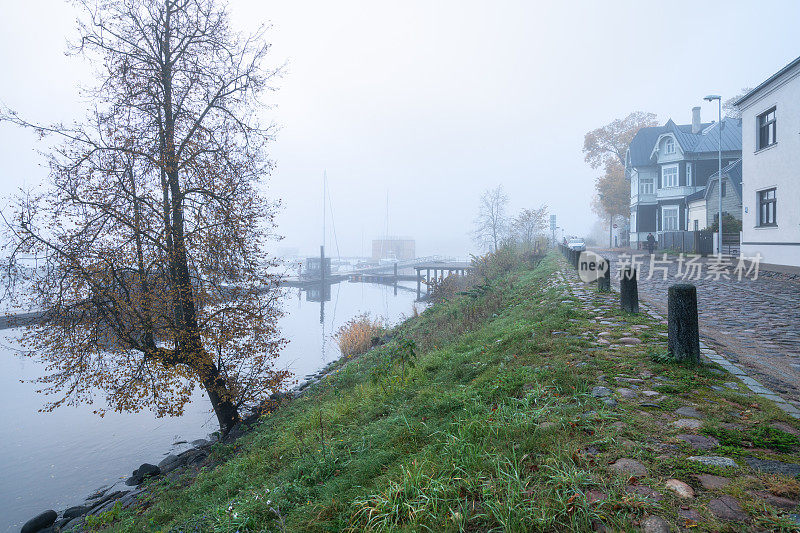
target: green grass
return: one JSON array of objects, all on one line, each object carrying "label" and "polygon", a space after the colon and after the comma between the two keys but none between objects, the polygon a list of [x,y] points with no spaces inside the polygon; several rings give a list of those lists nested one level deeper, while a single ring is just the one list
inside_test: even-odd
[{"label": "green grass", "polygon": [[[635,530],[644,515],[655,512],[677,525],[677,499],[662,486],[665,479],[679,476],[696,486],[692,473],[732,474],[686,461],[685,456],[704,453],[685,449],[669,419],[673,408],[703,401],[707,433],[721,436],[720,423],[741,423],[749,439],[786,454],[797,442],[783,435],[753,429],[771,420],[789,421],[767,401],[743,394],[714,392],[708,386],[732,380],[701,367],[689,367],[651,359],[650,354],[663,351],[665,327],[643,315],[624,315],[616,309],[614,295],[597,295],[594,302],[622,325],[602,326],[592,319],[596,312],[582,308],[566,287],[553,282],[561,260],[553,253],[534,269],[519,263],[493,276],[482,288],[437,304],[395,329],[395,341],[349,362],[303,397],[265,417],[259,427],[232,446],[215,447],[217,467],[180,480],[154,482],[146,506],[114,517],[113,531],[232,532],[263,531],[591,531],[594,520],[613,530]],[[634,378],[645,370],[663,379],[651,385],[667,397],[655,409],[622,400],[611,409],[589,393],[600,382],[616,388],[615,377]],[[648,466],[650,474],[640,481],[665,495],[656,503],[623,490],[630,480],[609,471],[607,464],[621,457],[635,458]],[[593,343],[601,331],[611,331],[613,339],[629,334],[632,323],[650,326],[639,334],[645,343],[611,350]],[[770,528],[789,524],[783,513],[770,508],[757,523]],[[728,490],[753,507],[739,478]],[[719,530],[725,526],[709,516],[699,530]],[[751,441],[726,436],[725,446],[744,446]],[[606,498],[590,503],[589,491],[602,492]],[[665,445],[672,445],[672,455],[663,458]]]}]

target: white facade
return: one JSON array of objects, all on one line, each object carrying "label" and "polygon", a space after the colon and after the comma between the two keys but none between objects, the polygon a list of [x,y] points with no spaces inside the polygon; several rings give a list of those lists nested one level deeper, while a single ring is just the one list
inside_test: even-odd
[{"label": "white facade", "polygon": [[705,198],[699,199],[688,202],[688,212],[687,216],[688,218],[687,227],[689,231],[698,231],[707,228],[707,210]]},{"label": "white facade", "polygon": [[[742,254],[748,257],[760,253],[764,263],[795,266],[800,267],[800,57],[791,64],[737,102],[742,116]],[[770,132],[760,135],[760,125],[768,121],[766,113],[774,108],[774,143]]]}]

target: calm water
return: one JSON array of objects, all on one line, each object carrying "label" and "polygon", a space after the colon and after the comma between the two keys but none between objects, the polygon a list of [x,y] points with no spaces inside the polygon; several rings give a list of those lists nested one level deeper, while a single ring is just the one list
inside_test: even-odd
[{"label": "calm water", "polygon": [[[44,398],[35,392],[36,384],[19,382],[39,376],[42,368],[33,360],[19,356],[16,350],[17,330],[0,331],[0,425],[8,434],[0,441],[0,531],[17,531],[26,520],[47,509],[59,510],[79,503],[96,488],[121,482],[143,462],[157,463],[166,454],[185,450],[190,445],[173,443],[204,438],[217,429],[216,420],[205,398],[199,392],[182,417],[157,419],[149,412],[134,414],[108,414],[102,419],[92,414],[90,406],[60,408],[52,413],[38,413]],[[290,290],[285,301],[286,316],[281,319],[282,334],[290,341],[277,363],[278,367],[291,369],[299,379],[340,356],[338,347],[331,337],[338,327],[355,315],[365,311],[395,323],[404,315],[410,315],[415,294],[410,287],[399,286],[396,295],[392,287],[347,282],[332,286],[324,307],[319,301],[319,291]]]}]

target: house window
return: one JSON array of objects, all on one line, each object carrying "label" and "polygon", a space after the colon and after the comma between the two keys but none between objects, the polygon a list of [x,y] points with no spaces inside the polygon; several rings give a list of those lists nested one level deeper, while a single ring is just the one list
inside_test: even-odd
[{"label": "house window", "polygon": [[763,149],[776,143],[776,108],[774,107],[757,116],[758,128],[758,142],[757,149]]},{"label": "house window", "polygon": [[687,163],[686,165],[687,183],[688,186],[692,186],[693,184],[692,168],[692,164],[691,163]]},{"label": "house window", "polygon": [[673,138],[668,137],[665,141],[665,154],[674,154],[675,152],[675,143]]},{"label": "house window", "polygon": [[722,183],[721,196],[724,197],[726,196],[727,187],[727,183],[726,181],[722,181]]},{"label": "house window", "polygon": [[666,188],[671,187],[676,187],[679,185],[678,176],[678,166],[676,165],[662,167],[662,187]]},{"label": "house window", "polygon": [[679,227],[678,220],[678,212],[679,210],[677,206],[673,206],[669,207],[662,207],[662,219],[663,217],[662,227],[663,231],[678,231]]},{"label": "house window", "polygon": [[640,194],[644,195],[647,194],[654,194],[654,182],[653,178],[641,178],[639,185]]},{"label": "house window", "polygon": [[693,222],[693,227],[694,231],[699,231],[699,220],[695,219]]},{"label": "house window", "polygon": [[774,188],[757,192],[758,197],[759,217],[758,226],[764,227],[771,226],[776,226],[776,189]]}]

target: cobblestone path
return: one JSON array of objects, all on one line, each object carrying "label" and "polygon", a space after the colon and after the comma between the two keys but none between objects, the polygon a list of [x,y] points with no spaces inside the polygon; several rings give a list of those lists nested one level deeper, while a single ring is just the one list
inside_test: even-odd
[{"label": "cobblestone path", "polygon": [[[728,279],[708,279],[711,257],[699,261],[703,266],[701,279],[685,280],[677,276],[679,265],[674,255],[668,265],[663,260],[663,256],[656,254],[652,277],[650,256],[643,254],[636,257],[640,263],[638,284],[640,299],[666,315],[668,286],[677,283],[689,282],[697,285],[699,317],[701,332],[708,342],[728,359],[739,364],[758,379],[795,405],[800,407],[800,281],[781,277],[769,277],[762,271],[756,280],[743,276],[740,282],[734,274]],[[618,265],[632,261],[630,255],[617,252],[598,252],[612,260],[612,284],[619,288]],[[736,262],[735,258],[729,271],[732,275]],[[661,268],[666,268],[666,281]]]}]

